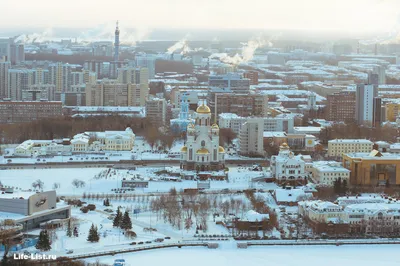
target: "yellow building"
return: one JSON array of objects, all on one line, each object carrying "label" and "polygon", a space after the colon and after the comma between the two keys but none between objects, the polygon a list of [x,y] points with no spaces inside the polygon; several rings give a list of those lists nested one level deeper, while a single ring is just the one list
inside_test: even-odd
[{"label": "yellow building", "polygon": [[373,147],[373,142],[370,141],[365,139],[334,139],[336,140],[332,140],[328,141],[328,155],[334,157],[342,157],[343,154],[356,152],[357,153],[368,153],[372,151]]},{"label": "yellow building", "polygon": [[371,153],[352,153],[344,154],[343,159],[343,166],[351,171],[350,176],[350,183],[353,185],[386,185],[387,181],[391,185],[400,185],[400,156],[395,154],[387,153],[382,153],[374,149]]},{"label": "yellow building", "polygon": [[390,121],[391,122],[396,122],[396,118],[398,117],[400,108],[400,102],[396,103],[392,102],[386,104],[386,120]]}]

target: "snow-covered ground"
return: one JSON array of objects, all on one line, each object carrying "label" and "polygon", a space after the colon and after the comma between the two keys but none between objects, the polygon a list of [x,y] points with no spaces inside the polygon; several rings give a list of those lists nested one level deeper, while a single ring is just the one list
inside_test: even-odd
[{"label": "snow-covered ground", "polygon": [[[52,190],[54,183],[58,183],[60,187],[55,189],[59,195],[81,195],[84,193],[113,193],[111,189],[121,187],[121,180],[125,178],[129,179],[138,175],[146,180],[150,178],[156,179],[159,178],[154,172],[166,169],[163,167],[138,166],[136,170],[111,170],[108,175],[104,176],[108,169],[104,168],[64,168],[42,169],[26,169],[0,170],[0,179],[3,185],[21,188],[24,190],[31,189],[31,184],[38,179],[44,181],[44,190]],[[256,183],[250,183],[252,178],[259,177],[266,174],[266,172],[251,171],[241,167],[230,167],[229,174],[229,181],[211,181],[211,190],[216,189],[246,189],[250,187],[266,189],[272,189],[276,188],[276,184]],[[197,188],[197,181],[183,180],[182,182],[164,181],[149,181],[149,188],[137,189],[135,193],[167,192],[174,187],[179,191],[188,188]],[[87,184],[82,188],[76,188],[71,184],[74,179],[82,180]],[[95,175],[103,174],[102,179],[95,179]]]},{"label": "snow-covered ground", "polygon": [[[169,152],[159,151],[156,146],[153,150],[151,147],[143,138],[139,137],[135,141],[133,151],[122,151],[106,152],[103,154],[89,154],[60,155],[44,157],[10,158],[4,158],[4,156],[0,156],[0,165],[27,164],[37,164],[44,165],[47,163],[61,163],[86,162],[90,163],[97,162],[109,162],[111,163],[123,160],[175,160],[179,159],[180,151],[184,144],[183,140],[176,140],[168,151]],[[241,159],[248,160],[249,158],[237,154],[234,150],[226,155],[226,159]],[[5,150],[5,154],[13,154],[16,145],[9,145]]]},{"label": "snow-covered ground", "polygon": [[225,243],[220,248],[213,250],[202,247],[192,248],[172,248],[157,250],[145,251],[129,254],[120,254],[113,256],[109,256],[87,259],[86,262],[95,262],[98,260],[103,263],[112,264],[115,259],[125,259],[128,266],[139,265],[163,265],[186,266],[189,264],[192,266],[216,265],[221,266],[243,265],[250,266],[261,266],[265,265],[278,266],[335,266],[339,265],[348,266],[361,266],[400,265],[400,257],[396,256],[398,249],[398,245],[338,246],[280,246],[250,247],[247,249],[239,249],[235,248],[235,243]]},{"label": "snow-covered ground", "polygon": [[[105,207],[101,205],[102,201],[90,201],[90,203],[95,203],[97,207],[95,211],[90,211],[87,213],[82,213],[78,207],[72,207],[72,211],[71,215],[76,222],[71,223],[78,228],[79,237],[66,237],[66,228],[59,228],[55,230],[56,237],[53,238],[52,249],[44,254],[65,255],[66,250],[73,250],[74,254],[86,254],[84,253],[112,250],[130,247],[129,244],[134,241],[154,241],[156,238],[165,237],[165,235],[159,232],[145,232],[142,226],[135,224],[131,213],[131,218],[133,223],[132,230],[137,234],[137,238],[133,239],[130,239],[124,236],[123,230],[113,227],[113,220],[108,219],[110,213],[105,212],[104,209],[113,209],[115,215],[115,210],[118,205],[123,205],[128,208],[129,204],[116,204],[116,206]],[[100,235],[100,241],[97,243],[91,243],[87,241],[88,233],[92,223],[98,227],[98,231]],[[29,231],[30,233],[39,235],[40,230]],[[38,251],[33,247],[25,249],[32,252]],[[171,235],[172,239],[168,241],[176,241]],[[121,210],[124,212],[125,208]],[[65,203],[60,203],[61,205]]]}]

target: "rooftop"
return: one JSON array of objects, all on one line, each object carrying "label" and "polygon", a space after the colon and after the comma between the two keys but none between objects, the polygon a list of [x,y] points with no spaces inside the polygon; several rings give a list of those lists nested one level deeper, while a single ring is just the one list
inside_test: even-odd
[{"label": "rooftop", "polygon": [[333,140],[329,140],[328,143],[340,143],[357,144],[369,144],[373,145],[373,141],[372,143],[370,140],[364,139],[335,139]]}]

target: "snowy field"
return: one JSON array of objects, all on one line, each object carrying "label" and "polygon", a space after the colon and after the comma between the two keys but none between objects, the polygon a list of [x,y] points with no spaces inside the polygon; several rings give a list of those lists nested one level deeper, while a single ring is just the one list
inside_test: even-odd
[{"label": "snowy field", "polygon": [[[130,170],[112,170],[106,177],[99,179],[95,179],[95,176],[108,171],[106,168],[64,168],[42,169],[28,169],[0,170],[0,179],[3,185],[17,187],[24,190],[31,189],[31,184],[38,179],[44,181],[44,190],[52,190],[55,182],[60,186],[56,190],[59,195],[79,196],[84,193],[112,193],[111,189],[121,187],[121,180],[125,178],[129,179],[135,176],[139,175],[146,180],[150,178],[159,178],[154,172],[166,169],[163,167],[154,167],[148,166],[146,167],[138,167],[136,171]],[[229,171],[229,182],[225,181],[211,181],[211,190],[216,189],[245,189],[252,187],[267,189],[272,189],[276,188],[276,184],[256,183],[250,183],[252,178],[259,177],[266,174],[265,172],[249,171],[246,169],[238,167],[231,167]],[[175,187],[178,191],[187,188],[197,188],[197,181],[182,180],[182,182],[164,181],[149,181],[149,188],[138,189],[133,193],[139,193],[166,192]],[[76,188],[71,184],[74,179],[82,180],[86,183],[84,188]]]},{"label": "snowy field", "polygon": [[213,266],[238,266],[242,265],[251,266],[336,266],[340,265],[345,266],[371,266],[400,265],[400,257],[396,256],[399,247],[395,245],[343,246],[291,246],[279,247],[275,246],[261,247],[250,247],[247,249],[237,249],[234,242],[224,244],[220,248],[213,250],[201,247],[195,248],[174,248],[139,252],[131,254],[123,254],[112,256],[94,258],[85,260],[88,262],[95,262],[98,260],[103,263],[112,264],[115,259],[125,259],[128,266],[139,265],[163,265],[186,266],[189,264],[192,266],[202,266],[206,265]]}]

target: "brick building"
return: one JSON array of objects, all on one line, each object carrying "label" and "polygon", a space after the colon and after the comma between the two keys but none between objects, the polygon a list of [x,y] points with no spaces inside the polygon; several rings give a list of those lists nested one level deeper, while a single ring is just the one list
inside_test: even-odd
[{"label": "brick building", "polygon": [[36,101],[38,102],[30,101],[0,101],[0,124],[6,124],[17,123],[30,122],[36,120],[48,118],[62,115],[62,102],[50,101]]},{"label": "brick building", "polygon": [[341,91],[327,96],[327,121],[352,121],[355,119],[356,99],[356,95],[354,91]]}]

